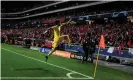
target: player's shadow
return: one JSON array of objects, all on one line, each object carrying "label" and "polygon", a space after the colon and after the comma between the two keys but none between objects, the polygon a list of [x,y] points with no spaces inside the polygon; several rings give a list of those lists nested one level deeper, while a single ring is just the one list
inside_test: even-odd
[{"label": "player's shadow", "polygon": [[27,70],[25,71],[29,70],[34,71],[32,70],[41,71],[47,71],[45,72],[49,71],[43,68],[22,68],[20,69],[14,69],[12,70],[19,71],[23,71]]}]

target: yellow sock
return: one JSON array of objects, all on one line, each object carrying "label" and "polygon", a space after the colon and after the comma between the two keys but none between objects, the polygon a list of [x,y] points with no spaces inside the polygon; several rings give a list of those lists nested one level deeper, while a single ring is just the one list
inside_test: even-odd
[{"label": "yellow sock", "polygon": [[55,50],[55,48],[54,48],[49,52],[48,56],[52,55],[52,54]]},{"label": "yellow sock", "polygon": [[68,35],[67,34],[68,42],[69,47],[71,45],[71,41]]}]

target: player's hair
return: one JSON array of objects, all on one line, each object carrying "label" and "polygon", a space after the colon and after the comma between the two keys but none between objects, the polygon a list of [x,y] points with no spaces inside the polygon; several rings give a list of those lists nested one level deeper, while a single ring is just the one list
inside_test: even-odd
[{"label": "player's hair", "polygon": [[58,20],[56,20],[55,23],[55,25],[60,25],[60,21]]}]

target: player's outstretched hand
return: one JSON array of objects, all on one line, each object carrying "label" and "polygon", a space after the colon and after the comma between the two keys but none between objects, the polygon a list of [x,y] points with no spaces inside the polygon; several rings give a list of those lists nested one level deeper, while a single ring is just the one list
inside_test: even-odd
[{"label": "player's outstretched hand", "polygon": [[68,22],[67,23],[67,24],[71,23],[72,19],[70,18]]},{"label": "player's outstretched hand", "polygon": [[47,29],[46,31],[42,34],[46,34],[47,33]]}]

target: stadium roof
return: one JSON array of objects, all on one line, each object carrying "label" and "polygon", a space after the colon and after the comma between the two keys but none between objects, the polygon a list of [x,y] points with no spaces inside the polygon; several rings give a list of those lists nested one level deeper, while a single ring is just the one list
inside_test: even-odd
[{"label": "stadium roof", "polygon": [[43,6],[49,4],[56,2],[54,1],[2,1],[1,4],[2,9],[2,13],[6,13],[15,12],[19,12],[31,9],[42,6],[43,4]]},{"label": "stadium roof", "polygon": [[[27,19],[25,18],[36,17],[34,16],[39,17],[39,16],[44,17],[45,15],[45,18],[49,16],[48,15],[52,17],[52,16],[56,15],[54,16],[73,15],[84,15],[87,14],[85,15],[89,14],[88,15],[96,13],[105,13],[119,11],[124,11],[122,10],[126,11],[125,10],[129,11],[133,9],[132,6],[133,2],[121,1],[117,1],[109,3],[98,5],[93,6],[80,7],[80,5],[84,5],[85,6],[85,4],[89,4],[90,6],[90,3],[97,3],[94,1],[81,1],[83,2],[79,1],[81,2],[75,1],[77,2],[69,1],[67,2],[66,2],[56,5],[56,7],[53,5],[48,7],[48,9],[44,8],[36,10],[35,10],[21,14],[20,13],[18,14],[9,14],[11,15],[4,14],[2,11],[2,19],[25,19],[23,18]],[[35,4],[43,1],[38,1],[35,3],[35,1],[31,1],[33,2],[28,4],[31,5],[32,3]],[[13,9],[13,7],[10,8],[9,6],[6,8],[8,12],[11,9]],[[59,2],[54,2],[54,1],[45,5],[49,5],[54,3],[58,3]],[[23,8],[28,7],[26,6],[23,4]],[[69,10],[71,9],[69,8],[72,8],[73,6],[74,8],[74,9]],[[75,7],[77,6],[78,7],[80,8],[76,8]],[[1,2],[3,3],[1,4],[4,4],[3,1]],[[47,3],[46,1],[42,2],[45,3],[45,2]],[[6,4],[4,6],[7,5],[9,4]],[[3,5],[2,6],[2,10],[3,8]],[[24,3],[25,1],[22,2]],[[63,11],[58,11],[61,10]],[[14,13],[13,11],[12,13]],[[17,5],[16,6],[17,8]],[[21,11],[22,13],[22,10]]]}]

